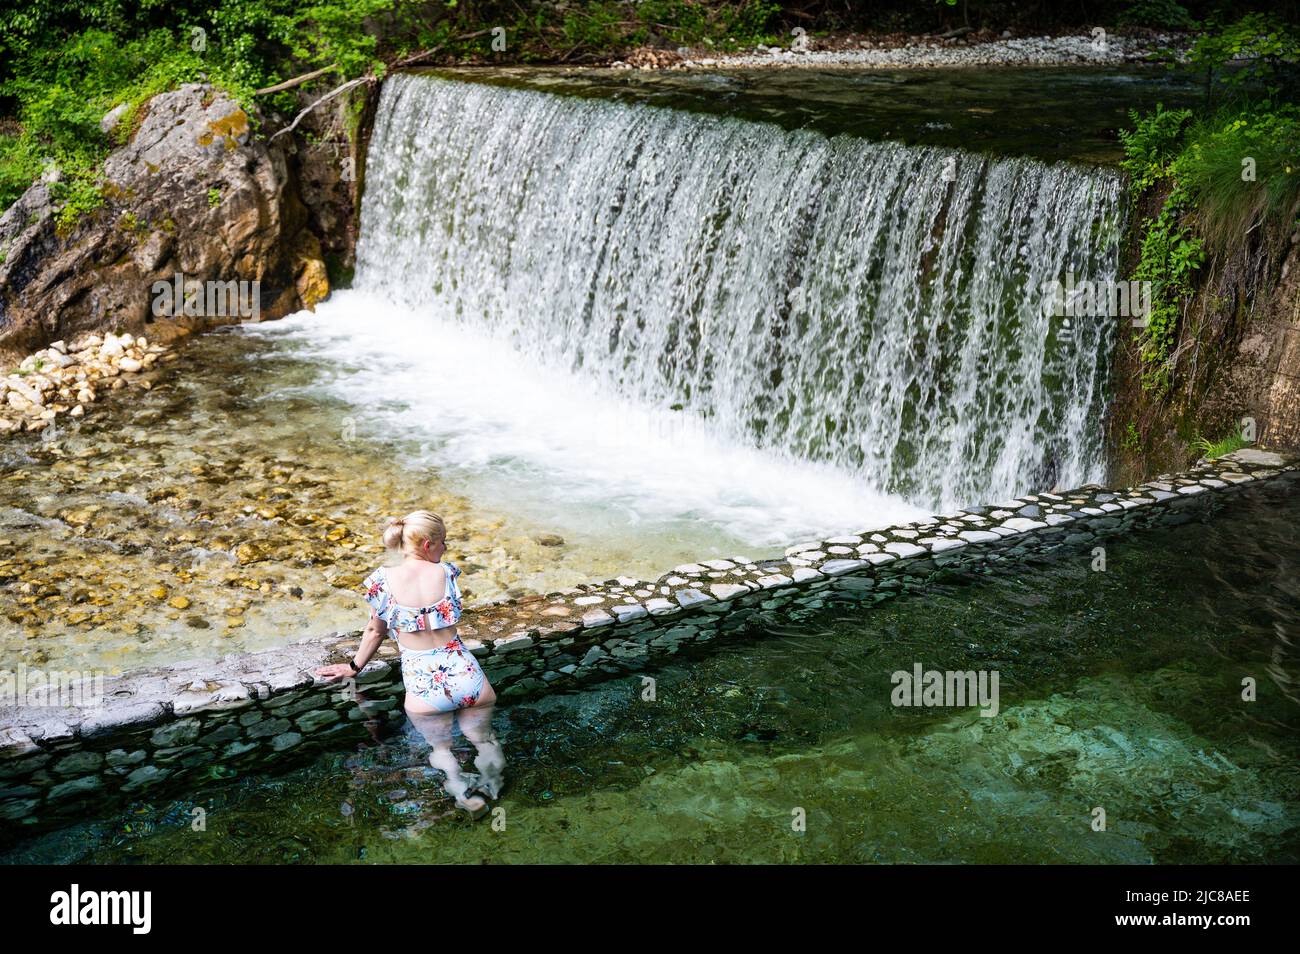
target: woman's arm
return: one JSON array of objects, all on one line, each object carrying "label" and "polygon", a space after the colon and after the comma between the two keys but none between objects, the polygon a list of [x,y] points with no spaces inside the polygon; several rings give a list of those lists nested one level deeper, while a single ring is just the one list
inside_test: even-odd
[{"label": "woman's arm", "polygon": [[372,613],[363,635],[356,656],[351,664],[346,663],[320,667],[315,670],[315,675],[328,679],[339,679],[353,677],[372,659],[387,634],[387,624]]}]

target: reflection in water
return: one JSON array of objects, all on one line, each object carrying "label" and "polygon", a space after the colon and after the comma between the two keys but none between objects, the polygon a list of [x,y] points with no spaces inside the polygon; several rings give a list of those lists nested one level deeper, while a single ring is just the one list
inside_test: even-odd
[{"label": "reflection in water", "polygon": [[[444,561],[447,533],[443,519],[427,510],[420,510],[390,521],[383,535],[385,546],[404,555],[400,565],[380,568],[365,579],[365,599],[372,610],[356,654],[349,662],[316,668],[316,677],[353,679],[373,659],[385,639],[392,636],[400,652],[405,714],[430,746],[429,765],[443,774],[444,788],[458,806],[477,820],[489,810],[486,798],[497,799],[504,783],[505,759],[491,722],[498,695],[474,654],[461,642],[457,627],[463,612],[458,568]],[[478,776],[469,779],[463,772],[452,746],[456,726],[477,751],[475,760]]]},{"label": "reflection in water", "polygon": [[[1293,702],[1300,705],[1300,682],[1297,678],[1296,646],[1293,638],[1296,607],[1300,607],[1300,558],[1295,551],[1284,548],[1270,548],[1266,560],[1263,550],[1268,542],[1252,535],[1234,543],[1235,548],[1249,551],[1246,562],[1215,562],[1208,565],[1215,585],[1196,594],[1198,604],[1205,613],[1213,616],[1225,593],[1233,602],[1252,606],[1252,617],[1269,622],[1275,638],[1266,674],[1277,689]],[[1255,569],[1266,567],[1267,577],[1262,580]]]},{"label": "reflection in water", "polygon": [[[387,832],[388,836],[416,835],[459,809],[478,821],[501,796],[506,784],[504,749],[494,728],[495,700],[450,712],[405,711],[407,719],[390,739],[383,736],[385,723],[377,710],[384,700],[371,698],[362,687],[351,693],[369,738],[358,746],[356,754],[340,760],[341,767],[351,776],[347,787],[356,793],[382,788],[394,815],[404,823],[398,828]],[[355,795],[350,795],[338,804],[338,816],[351,825],[356,812]],[[464,767],[472,762],[475,772]],[[447,807],[448,797],[455,807]]]}]

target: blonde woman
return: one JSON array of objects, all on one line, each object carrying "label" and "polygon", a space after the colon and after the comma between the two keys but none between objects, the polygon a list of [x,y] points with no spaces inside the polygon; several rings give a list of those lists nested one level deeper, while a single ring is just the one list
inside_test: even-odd
[{"label": "blonde woman", "polygon": [[[371,660],[385,636],[391,633],[401,650],[401,667],[406,693],[404,710],[432,747],[429,763],[446,774],[445,787],[458,806],[477,818],[488,812],[487,801],[471,792],[471,788],[496,799],[502,783],[505,759],[491,727],[492,709],[497,697],[476,658],[460,641],[456,627],[462,615],[462,598],[456,581],[461,570],[442,560],[446,550],[446,531],[441,517],[423,509],[390,521],[382,538],[387,549],[403,554],[401,564],[377,568],[364,582],[364,596],[372,611],[356,656],[351,662],[318,668],[317,675],[330,679],[353,677]],[[478,750],[475,764],[481,774],[473,786],[463,774],[452,750],[453,719],[458,715],[462,731]]]}]

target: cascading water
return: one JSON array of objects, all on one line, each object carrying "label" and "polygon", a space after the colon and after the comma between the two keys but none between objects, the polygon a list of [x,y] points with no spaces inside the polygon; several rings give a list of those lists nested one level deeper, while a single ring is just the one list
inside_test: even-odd
[{"label": "cascading water", "polygon": [[1075,485],[1099,476],[1104,364],[1111,337],[1101,321],[1076,321],[1070,341],[1044,304],[1046,285],[1068,274],[1114,279],[1121,195],[1119,177],[1106,171],[790,132],[761,124],[418,76],[391,79],[372,141],[356,284],[384,291],[415,310],[433,310],[494,329],[524,354],[563,367],[649,405],[700,417],[721,434],[798,458],[831,462],[876,487],[934,508],[977,503],[1057,483]]},{"label": "cascading water", "polygon": [[[557,496],[583,497],[578,471],[639,502],[655,497],[679,520],[710,520],[756,542],[865,526],[1101,477],[1106,367],[1114,320],[1076,319],[1072,327],[1046,308],[1048,282],[1067,278],[1114,279],[1123,212],[1121,179],[1109,170],[837,137],[662,108],[413,75],[387,79],[369,152],[354,291],[331,301],[309,328],[316,339],[340,333],[373,376],[341,381],[382,415],[420,425],[436,462],[508,459]],[[441,378],[446,401],[430,398],[409,373],[423,359]],[[557,419],[581,415],[599,415],[565,430]],[[728,496],[735,512],[723,514],[709,501]],[[487,379],[513,402],[497,402]]]}]

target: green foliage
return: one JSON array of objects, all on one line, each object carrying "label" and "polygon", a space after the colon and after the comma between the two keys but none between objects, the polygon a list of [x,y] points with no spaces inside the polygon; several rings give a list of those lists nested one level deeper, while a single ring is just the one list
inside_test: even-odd
[{"label": "green foliage", "polygon": [[1142,444],[1140,434],[1134,422],[1130,421],[1127,425],[1122,440],[1122,446],[1126,449],[1133,451],[1140,450]]},{"label": "green foliage", "polygon": [[100,161],[113,144],[99,129],[100,119],[116,105],[127,107],[118,127],[121,136],[130,130],[137,106],[156,93],[198,78],[205,68],[202,59],[168,30],[155,30],[127,42],[104,30],[93,27],[68,38],[58,50],[29,46],[22,69],[0,84],[0,97],[17,102],[18,125],[0,134],[0,208],[9,206],[44,168],[51,165],[58,169],[60,180],[50,187],[55,200],[65,203],[58,224],[69,229],[79,215],[94,209],[102,202],[96,177]]},{"label": "green foliage", "polygon": [[291,42],[293,5],[283,0],[219,0],[197,25],[209,28],[208,52],[223,81],[231,86],[249,90],[271,85],[284,78],[275,64],[286,62],[285,48]]},{"label": "green foliage", "polygon": [[0,208],[6,208],[15,201],[42,171],[43,150],[33,137],[28,136],[0,134]]},{"label": "green foliage", "polygon": [[1161,110],[1137,121],[1135,130],[1123,136],[1126,152],[1125,167],[1139,192],[1163,180],[1171,190],[1158,214],[1144,222],[1136,280],[1152,282],[1152,309],[1138,342],[1144,386],[1157,392],[1169,388],[1173,372],[1172,355],[1182,308],[1194,293],[1194,275],[1211,250],[1223,251],[1238,243],[1263,222],[1284,214],[1300,200],[1300,110],[1293,106],[1237,108],[1189,123],[1184,111],[1173,113]]},{"label": "green foliage", "polygon": [[1300,108],[1288,105],[1227,110],[1195,124],[1188,133],[1186,148],[1171,166],[1171,173],[1192,198],[1203,234],[1219,248],[1238,239],[1267,219],[1274,218],[1293,206],[1300,197]]},{"label": "green foliage", "polygon": [[[781,4],[767,0],[744,0],[722,3],[704,3],[697,0],[643,0],[635,4],[599,0],[591,3],[570,5],[565,8],[561,26],[562,42],[567,48],[612,51],[648,44],[660,40],[671,46],[706,44],[722,49],[745,47],[776,41],[772,26],[781,9]],[[545,19],[540,15],[532,21],[518,23],[507,32],[527,43],[535,35],[544,41],[548,30]]]},{"label": "green foliage", "polygon": [[[775,42],[774,25],[781,11],[781,4],[764,0],[748,0],[742,3],[724,6],[722,18],[715,27],[723,38],[720,45],[731,47],[750,47],[760,44],[770,44]],[[702,33],[693,42],[708,39],[708,33]]]},{"label": "green foliage", "polygon": [[1188,110],[1166,110],[1161,106],[1145,117],[1133,114],[1134,129],[1120,134],[1126,151],[1122,164],[1137,195],[1157,186],[1168,191],[1161,210],[1141,223],[1140,258],[1134,278],[1152,282],[1152,311],[1138,339],[1144,387],[1161,392],[1171,385],[1179,320],[1195,291],[1194,276],[1209,254],[1222,253],[1245,242],[1254,229],[1289,212],[1300,200],[1300,107],[1278,100],[1280,72],[1300,59],[1296,36],[1270,15],[1252,14],[1199,36],[1190,59],[1212,85],[1216,77],[1235,94],[1228,104],[1199,116]]},{"label": "green foliage", "polygon": [[[1181,220],[1187,205],[1187,192],[1175,183],[1160,212],[1143,223],[1140,256],[1134,279],[1152,283],[1151,308],[1138,340],[1144,388],[1160,391],[1168,387],[1172,375],[1171,356],[1183,300],[1192,293],[1191,277],[1204,259],[1204,245]],[[1138,194],[1173,176],[1173,168],[1184,152],[1184,132],[1193,114],[1188,110],[1166,110],[1158,104],[1155,111],[1145,118],[1133,112],[1134,130],[1119,133],[1126,152],[1120,166],[1130,175],[1131,187]]]},{"label": "green foliage", "polygon": [[1135,280],[1152,282],[1151,308],[1146,318],[1146,324],[1139,336],[1139,351],[1142,368],[1142,382],[1146,389],[1159,392],[1167,389],[1172,379],[1172,351],[1177,338],[1178,320],[1185,304],[1195,290],[1191,280],[1205,258],[1204,243],[1182,221],[1186,197],[1178,192],[1172,194],[1156,217],[1145,222],[1139,262],[1135,272]]},{"label": "green foliage", "polygon": [[[96,174],[105,152],[133,130],[138,106],[156,93],[198,79],[214,83],[247,104],[254,91],[316,69],[326,69],[314,88],[321,91],[364,74],[382,75],[388,65],[426,49],[466,63],[499,60],[485,31],[498,26],[506,29],[509,61],[581,62],[614,56],[639,45],[745,47],[787,39],[790,22],[814,26],[852,21],[928,23],[956,3],[887,2],[877,5],[783,3],[776,0],[570,0],[565,4],[534,0],[27,0],[0,9],[0,209],[8,206],[52,160],[62,175],[56,190],[67,203],[65,224],[99,202]],[[1272,92],[1300,57],[1295,34],[1271,15],[1251,14],[1200,38],[1193,53],[1194,66],[1229,86],[1263,80]],[[1290,188],[1273,170],[1296,167],[1284,154],[1293,142],[1284,135],[1274,149],[1266,139],[1278,131],[1254,120],[1244,128],[1201,138],[1203,178],[1189,168],[1188,194],[1198,198],[1231,193],[1222,175],[1237,148],[1251,149],[1268,187],[1267,209],[1286,203]],[[1173,160],[1174,143],[1186,140],[1188,117],[1180,111],[1160,112],[1131,133],[1129,171],[1139,189],[1153,184]],[[1187,25],[1187,10],[1174,0],[1136,0],[1126,6],[1123,22],[1166,27]],[[311,87],[258,97],[259,105],[291,114]],[[111,140],[99,131],[99,121],[111,108],[125,104],[126,111]],[[800,18],[782,23],[786,10]]]},{"label": "green foliage", "polygon": [[1216,459],[1248,446],[1250,444],[1238,430],[1216,441],[1211,441],[1205,438],[1200,438],[1191,443],[1192,450],[1199,452],[1205,459]]},{"label": "green foliage", "polygon": [[[137,108],[153,95],[186,82],[207,80],[247,103],[255,90],[316,69],[328,69],[318,82],[322,89],[368,73],[381,77],[387,65],[410,54],[436,48],[455,59],[474,60],[490,54],[490,39],[481,35],[486,28],[505,27],[512,58],[524,61],[580,59],[592,55],[607,56],[645,43],[708,44],[725,48],[771,42],[781,4],[772,0],[612,0],[562,4],[509,0],[314,0],[30,0],[19,8],[0,9],[0,113],[13,119],[0,122],[0,208],[7,208],[52,161],[59,170],[60,228],[67,228],[102,201],[96,176],[106,152],[133,131]],[[288,113],[300,109],[297,90],[261,97],[259,104]],[[112,141],[99,130],[99,122],[110,109],[127,106]]]},{"label": "green foliage", "polygon": [[[247,103],[253,90],[315,67],[334,65],[345,76],[359,75],[376,66],[378,40],[370,19],[399,6],[397,0],[329,0],[304,7],[290,0],[82,0],[72,3],[36,0],[22,8],[0,11],[0,104],[16,121],[0,125],[0,208],[7,208],[51,161],[62,177],[52,191],[64,205],[59,217],[60,229],[71,229],[78,217],[101,204],[96,174],[105,154],[132,132],[138,107],[154,95],[187,82],[207,80]],[[119,104],[126,107],[112,140],[99,130],[99,121]],[[291,110],[296,104],[289,93],[270,105]]]},{"label": "green foliage", "polygon": [[1250,13],[1229,24],[1217,24],[1197,38],[1189,54],[1189,65],[1205,74],[1207,91],[1211,92],[1215,79],[1238,92],[1254,82],[1268,82],[1268,95],[1275,96],[1280,90],[1277,81],[1284,71],[1300,62],[1300,37],[1273,13]]},{"label": "green foliage", "polygon": [[306,64],[335,65],[342,76],[350,78],[361,75],[383,64],[379,54],[379,37],[375,28],[387,18],[397,4],[392,0],[332,0],[312,4],[282,19],[286,44],[295,58]]},{"label": "green foliage", "polygon": [[[102,204],[97,170],[108,151],[131,134],[139,106],[154,95],[188,82],[208,80],[246,102],[258,84],[278,79],[277,66],[294,68],[285,46],[299,18],[313,10],[327,26],[317,55],[337,52],[326,45],[343,27],[313,8],[293,16],[290,0],[221,0],[210,8],[207,2],[160,0],[81,0],[72,4],[38,0],[19,10],[0,10],[0,104],[16,121],[0,125],[0,208],[7,208],[44,168],[52,164],[59,172],[59,181],[50,188],[55,200],[63,204],[57,218],[60,230],[72,229],[79,217]],[[126,107],[111,140],[98,127],[104,115],[118,105]],[[341,0],[338,7],[352,9],[356,0]]]},{"label": "green foliage", "polygon": [[1117,21],[1120,26],[1186,30],[1194,27],[1197,23],[1188,10],[1174,0],[1135,0],[1120,16]]},{"label": "green foliage", "polygon": [[582,7],[575,5],[565,9],[561,26],[561,42],[568,48],[609,48],[615,45],[622,34],[621,12],[615,5],[600,3]]},{"label": "green foliage", "polygon": [[99,182],[92,171],[80,171],[76,174],[51,186],[50,190],[53,201],[60,206],[55,218],[57,228],[60,234],[66,234],[72,230],[83,215],[90,213],[104,204]]},{"label": "green foliage", "polygon": [[1133,110],[1129,115],[1134,124],[1134,130],[1121,130],[1119,135],[1125,149],[1125,157],[1121,162],[1122,168],[1129,174],[1132,188],[1140,193],[1168,174],[1168,167],[1181,151],[1182,132],[1192,115],[1190,110],[1165,110],[1162,104],[1157,104],[1156,111],[1145,117]]},{"label": "green foliage", "polygon": [[1247,105],[1223,109],[1210,116],[1193,120],[1191,110],[1165,110],[1161,106],[1144,118],[1133,112],[1134,130],[1119,132],[1126,151],[1120,166],[1130,175],[1132,189],[1139,194],[1162,179],[1173,180],[1195,207],[1204,233],[1211,237],[1234,237],[1290,207],[1300,196],[1300,109],[1291,104],[1274,105]]}]

